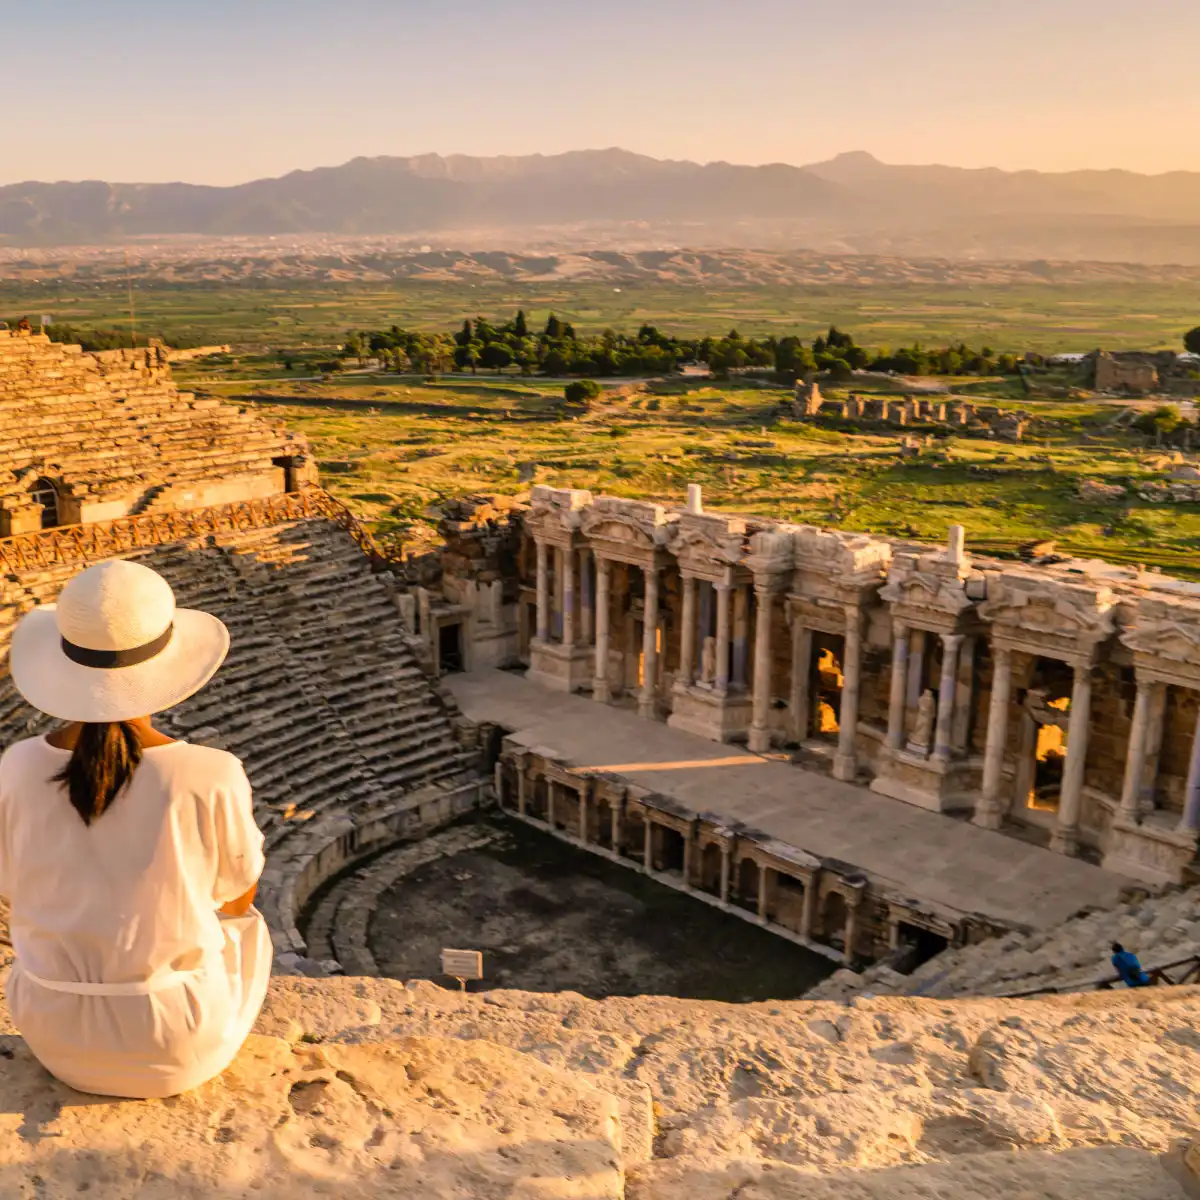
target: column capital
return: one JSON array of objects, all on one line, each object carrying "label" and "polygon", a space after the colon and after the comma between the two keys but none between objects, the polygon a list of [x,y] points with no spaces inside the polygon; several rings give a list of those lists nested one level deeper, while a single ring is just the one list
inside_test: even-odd
[{"label": "column capital", "polygon": [[906,619],[897,617],[892,617],[892,624],[893,636],[898,639],[906,637],[911,629],[911,625]]},{"label": "column capital", "polygon": [[965,639],[964,633],[942,633],[940,636],[944,647],[956,649],[960,647]]},{"label": "column capital", "polygon": [[766,576],[755,575],[753,581],[755,593],[759,596],[780,594],[784,590],[783,585],[785,581],[781,575],[771,574]]}]

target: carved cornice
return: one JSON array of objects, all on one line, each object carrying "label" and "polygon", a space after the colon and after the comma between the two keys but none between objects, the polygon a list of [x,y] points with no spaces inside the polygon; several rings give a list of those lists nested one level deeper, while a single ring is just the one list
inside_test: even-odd
[{"label": "carved cornice", "polygon": [[974,604],[965,594],[963,582],[956,565],[948,561],[944,563],[916,559],[912,556],[903,556],[893,563],[887,583],[879,592],[880,599],[891,605],[893,617],[916,627],[954,628],[974,610]]},{"label": "carved cornice", "polygon": [[1085,586],[1054,578],[1001,574],[989,581],[988,599],[979,606],[979,616],[992,625],[993,640],[1013,648],[1070,661],[1081,657],[1090,661],[1099,646],[1114,634],[1117,598],[1108,586]]},{"label": "carved cornice", "polygon": [[1120,639],[1134,654],[1139,673],[1161,677],[1195,686],[1200,677],[1200,604],[1146,597],[1137,607],[1133,622],[1122,634]]}]

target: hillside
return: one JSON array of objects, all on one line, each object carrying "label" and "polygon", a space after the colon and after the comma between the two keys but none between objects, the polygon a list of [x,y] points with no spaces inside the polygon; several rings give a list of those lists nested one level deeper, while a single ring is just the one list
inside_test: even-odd
[{"label": "hillside", "polygon": [[543,156],[480,158],[434,155],[368,158],[229,187],[107,182],[22,182],[0,188],[0,243],[21,246],[103,242],[142,236],[268,236],[297,233],[442,235],[472,231],[490,244],[535,230],[596,244],[596,227],[617,226],[628,237],[658,236],[692,244],[785,248],[798,246],[828,252],[1032,258],[1046,257],[1200,263],[1200,173],[1177,172],[1150,177],[1123,171],[1088,171],[1057,174],[886,164],[859,152],[807,167],[665,161],[614,149]]}]

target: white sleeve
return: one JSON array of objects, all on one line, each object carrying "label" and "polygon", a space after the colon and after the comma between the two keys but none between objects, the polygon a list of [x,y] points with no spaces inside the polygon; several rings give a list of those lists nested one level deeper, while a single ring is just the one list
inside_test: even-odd
[{"label": "white sleeve", "polygon": [[257,826],[253,814],[251,785],[240,767],[236,779],[219,789],[214,796],[214,829],[217,857],[217,871],[213,895],[214,902],[220,905],[241,897],[257,882],[265,865],[263,850],[264,836]]},{"label": "white sleeve", "polygon": [[11,900],[11,884],[8,846],[9,842],[8,817],[9,807],[4,782],[4,758],[0,755],[0,898]]}]

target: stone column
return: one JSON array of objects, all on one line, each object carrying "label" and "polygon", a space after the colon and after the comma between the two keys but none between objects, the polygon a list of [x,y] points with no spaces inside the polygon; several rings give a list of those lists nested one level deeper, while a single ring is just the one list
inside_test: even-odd
[{"label": "stone column", "polygon": [[564,621],[563,603],[564,595],[564,550],[560,547],[554,547],[554,573],[552,593],[551,618],[551,632],[553,637],[561,643],[563,633]]},{"label": "stone column", "polygon": [[731,868],[731,852],[729,847],[724,845],[720,847],[721,857],[720,894],[721,902],[727,904],[729,899]]},{"label": "stone column", "polygon": [[611,697],[608,677],[611,562],[607,559],[596,557],[597,591],[593,680],[593,700],[607,703]]},{"label": "stone column", "polygon": [[581,605],[580,635],[582,644],[591,645],[594,640],[594,607],[590,550],[580,549],[579,554]]},{"label": "stone column", "polygon": [[908,708],[915,710],[925,689],[924,670],[924,662],[927,633],[925,629],[911,629],[909,636],[908,665],[906,675],[907,684],[906,703]]},{"label": "stone column", "polygon": [[1067,761],[1065,767],[1058,814],[1058,823],[1052,835],[1050,848],[1056,852],[1071,855],[1077,853],[1078,845],[1085,764],[1088,742],[1092,688],[1089,662],[1076,665],[1069,717],[1067,740]]},{"label": "stone column", "polygon": [[[1138,679],[1136,697],[1127,751],[1127,757],[1120,801],[1120,816],[1127,821],[1134,821],[1138,813],[1150,712],[1151,684],[1148,680]],[[1068,741],[1068,760],[1070,753],[1070,745]]]},{"label": "stone column", "polygon": [[562,643],[565,649],[570,650],[574,647],[576,632],[575,592],[576,554],[572,548],[560,552],[558,560],[563,572],[562,579]]},{"label": "stone column", "polygon": [[517,759],[515,763],[517,772],[517,810],[519,815],[524,817],[526,813],[528,796],[527,771],[527,765],[523,759]]},{"label": "stone column", "polygon": [[549,639],[550,617],[549,588],[548,547],[545,542],[537,541],[536,546],[537,564],[536,568],[537,626],[536,636],[539,641],[546,643]]},{"label": "stone column", "polygon": [[1199,710],[1193,738],[1189,768],[1184,794],[1184,808],[1178,828],[1181,833],[1193,833],[1200,829],[1200,712]]},{"label": "stone column", "polygon": [[905,622],[897,620],[893,622],[893,649],[889,701],[888,723],[886,745],[889,750],[899,750],[905,741],[906,692],[909,630]]},{"label": "stone column", "polygon": [[767,867],[760,862],[758,874],[757,914],[759,923],[764,925],[768,923],[767,909],[768,905],[768,890]]},{"label": "stone column", "polygon": [[963,641],[962,634],[942,634],[942,667],[940,679],[935,738],[934,757],[945,764],[950,759],[954,713],[957,685],[957,664],[959,651]]},{"label": "stone column", "polygon": [[589,843],[589,803],[590,781],[585,779],[579,787],[579,836],[581,844],[585,846]]},{"label": "stone column", "polygon": [[855,961],[858,936],[859,912],[862,897],[860,892],[853,890],[847,898],[847,912],[843,938],[845,962],[849,966]]},{"label": "stone column", "polygon": [[644,572],[645,582],[643,625],[643,685],[639,703],[639,715],[648,719],[656,716],[658,661],[657,639],[658,631],[658,601],[659,573],[656,565],[652,564]]},{"label": "stone column", "polygon": [[547,823],[553,832],[555,825],[554,812],[555,806],[556,790],[557,784],[552,778],[546,778],[547,796]]},{"label": "stone column", "polygon": [[643,811],[644,838],[643,845],[643,864],[645,873],[653,875],[653,826],[647,815]]},{"label": "stone column", "polygon": [[732,587],[732,570],[727,570],[725,580],[714,584],[717,594],[716,663],[714,685],[716,691],[722,695],[727,694],[729,687],[730,639],[731,630],[730,595]]},{"label": "stone column", "polygon": [[749,619],[748,588],[744,585],[739,585],[734,588],[733,597],[731,661],[731,684],[736,689],[744,689],[746,681],[748,630]]},{"label": "stone column", "polygon": [[809,691],[812,650],[812,629],[803,624],[798,615],[793,619],[792,636],[792,674],[790,700],[790,711],[794,738],[799,744],[808,737],[811,701]]},{"label": "stone column", "polygon": [[696,580],[691,574],[683,574],[682,579],[683,594],[682,599],[682,617],[680,661],[678,680],[684,687],[691,686],[695,677],[697,619],[696,614]]},{"label": "stone column", "polygon": [[748,748],[753,752],[762,753],[770,748],[770,735],[769,722],[772,687],[771,630],[773,611],[772,591],[766,584],[755,583],[755,594],[757,599],[752,707],[752,723],[748,740]]},{"label": "stone column", "polygon": [[1145,747],[1142,770],[1139,809],[1153,809],[1157,783],[1166,718],[1167,694],[1167,684],[1157,681],[1151,689]]},{"label": "stone column", "polygon": [[974,657],[978,640],[976,636],[966,636],[959,653],[958,676],[956,683],[956,703],[953,727],[952,748],[959,753],[968,753],[973,701]]},{"label": "stone column", "polygon": [[622,796],[618,796],[610,800],[611,840],[613,853],[619,855],[621,850],[622,832],[621,818],[623,801]]},{"label": "stone column", "polygon": [[833,777],[846,781],[854,781],[857,771],[856,747],[861,665],[861,613],[857,604],[847,604],[845,610],[846,615],[845,646],[843,668],[843,684],[840,703],[838,745],[833,766]]},{"label": "stone column", "polygon": [[811,940],[817,917],[819,894],[820,878],[819,873],[815,872],[806,882],[802,910],[800,935],[806,940]]},{"label": "stone column", "polygon": [[683,836],[682,877],[683,884],[685,889],[691,889],[691,864],[694,833],[694,822]]},{"label": "stone column", "polygon": [[998,829],[1002,823],[1003,809],[1001,801],[1001,789],[1004,754],[1007,736],[1012,677],[1012,651],[1007,646],[994,647],[994,666],[988,720],[981,794],[975,809],[974,823],[984,828]]}]

